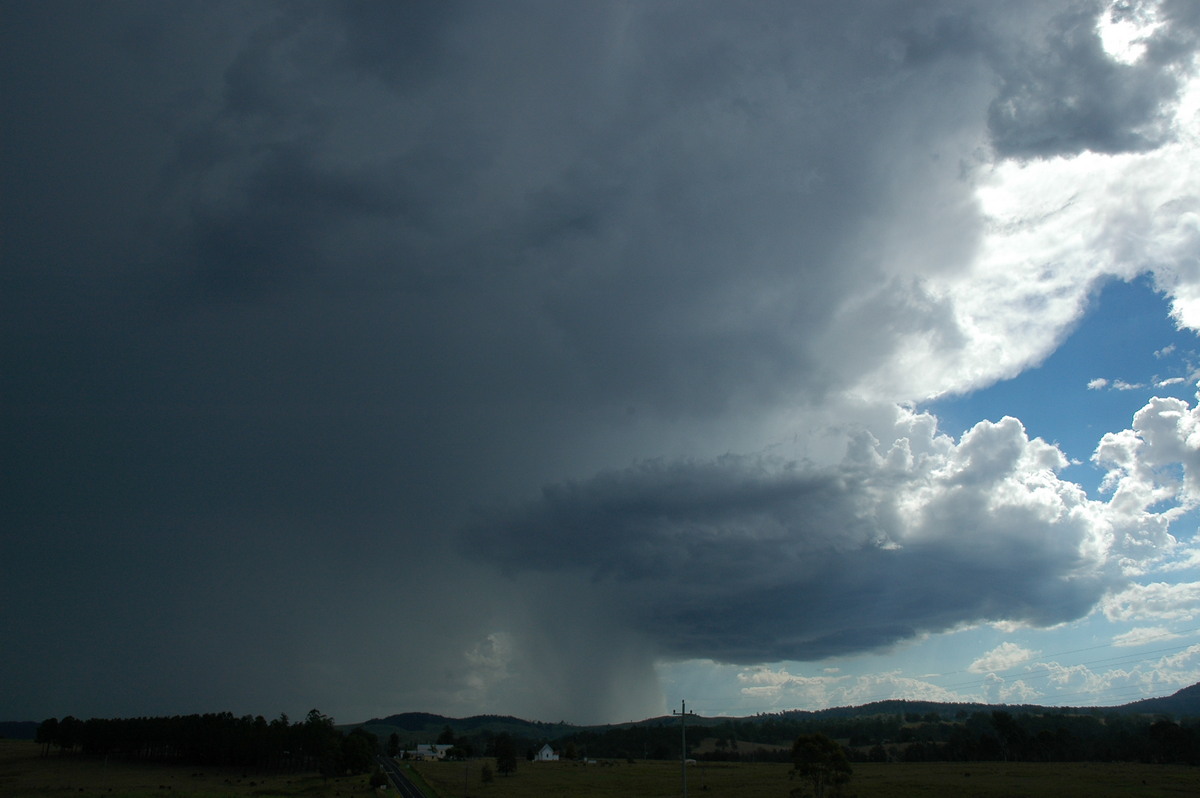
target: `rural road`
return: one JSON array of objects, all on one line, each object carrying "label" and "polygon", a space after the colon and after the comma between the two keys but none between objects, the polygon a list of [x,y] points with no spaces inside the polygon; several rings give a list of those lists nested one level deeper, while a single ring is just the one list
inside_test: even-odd
[{"label": "rural road", "polygon": [[410,781],[404,773],[402,766],[390,758],[383,756],[377,756],[378,763],[389,777],[402,798],[425,798],[424,794]]}]

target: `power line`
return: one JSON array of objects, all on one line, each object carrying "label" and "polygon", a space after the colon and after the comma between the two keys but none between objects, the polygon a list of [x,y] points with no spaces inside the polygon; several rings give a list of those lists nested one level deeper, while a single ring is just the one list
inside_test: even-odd
[{"label": "power line", "polygon": [[680,719],[681,729],[681,771],[683,798],[687,798],[687,774],[686,717],[691,716],[695,717],[695,712],[690,712],[686,710],[686,701],[681,701],[681,710],[677,712],[672,709],[672,715],[678,715]]}]

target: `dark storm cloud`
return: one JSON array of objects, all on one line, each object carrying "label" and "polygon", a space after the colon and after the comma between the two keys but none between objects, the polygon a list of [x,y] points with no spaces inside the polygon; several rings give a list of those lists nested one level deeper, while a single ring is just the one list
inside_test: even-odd
[{"label": "dark storm cloud", "polygon": [[[1003,83],[988,112],[989,127],[997,152],[1008,157],[1043,157],[1076,153],[1085,150],[1107,153],[1152,149],[1168,137],[1169,105],[1178,88],[1178,76],[1169,68],[1174,58],[1162,56],[1178,27],[1167,22],[1149,46],[1150,54],[1135,64],[1119,64],[1106,53],[1096,33],[1097,11],[1102,5],[1084,6],[1052,20],[1042,40],[1024,43],[997,69]],[[1176,58],[1183,53],[1171,47]]]},{"label": "dark storm cloud", "polygon": [[[836,469],[731,455],[712,462],[649,463],[582,482],[546,487],[540,499],[517,510],[486,512],[469,536],[471,547],[506,565],[518,578],[523,571],[575,572],[624,615],[625,621],[674,657],[715,659],[745,664],[792,659],[811,660],[880,649],[916,635],[983,621],[1016,620],[1044,626],[1080,617],[1097,602],[1111,578],[1085,553],[1093,534],[1077,515],[1079,500],[1066,485],[1034,484],[1030,476],[1062,456],[1038,442],[1030,442],[1013,418],[996,425],[983,424],[964,436],[961,446],[905,464],[896,456],[910,445],[907,439],[886,458],[849,459]],[[1058,493],[1059,510],[1046,514],[1044,489]]]},{"label": "dark storm cloud", "polygon": [[[865,143],[814,118],[800,128],[734,100],[745,77],[736,47],[705,29],[677,55],[630,47],[623,62],[585,35],[588,20],[558,13],[533,25],[519,55],[497,33],[526,23],[519,17],[484,15],[462,25],[453,66],[436,71],[424,85],[371,90],[323,72],[356,51],[364,27],[355,21],[341,46],[309,41],[313,20],[290,20],[253,39],[224,77],[223,106],[195,135],[216,158],[180,165],[199,285],[219,292],[301,289],[415,290],[411,301],[440,307],[435,321],[483,318],[505,333],[507,350],[568,359],[593,397],[673,413],[688,405],[706,414],[728,402],[729,385],[758,402],[778,391],[778,375],[798,376],[800,389],[824,390],[831,380],[811,377],[820,355],[808,351],[803,330],[819,328],[835,307],[826,298],[846,293],[868,261],[835,271],[820,268],[833,255],[851,203],[874,206],[868,163],[858,159]],[[361,139],[361,131],[313,111],[312,88],[363,95],[352,114],[377,104],[382,132],[365,167],[343,137]],[[474,354],[441,335],[430,349],[474,369]],[[785,281],[796,286],[785,305],[766,298],[765,286]],[[818,190],[828,199],[799,213],[797,202]],[[631,93],[631,83],[646,73],[662,83]],[[712,143],[677,146],[700,129]],[[553,381],[565,363],[550,362],[540,375]],[[563,52],[563,35],[589,45]],[[864,114],[868,107],[851,98],[847,113]],[[800,248],[809,254],[797,270],[792,253]],[[383,86],[392,87],[391,72],[378,65]],[[519,331],[531,323],[539,326],[529,341]],[[726,65],[695,72],[713,57]],[[600,39],[621,34],[610,21]],[[801,190],[812,182],[839,188]],[[475,346],[469,329],[460,345]],[[729,98],[710,108],[707,97]]]},{"label": "dark storm cloud", "polygon": [[[752,451],[782,433],[769,420],[815,408],[837,419],[839,393],[883,368],[913,335],[951,349],[965,338],[945,300],[926,290],[921,276],[964,269],[982,234],[971,178],[991,135],[1003,154],[1042,154],[1057,147],[1125,147],[1154,117],[1130,86],[1165,100],[1173,86],[1146,67],[1114,72],[1080,28],[1041,26],[1064,6],[974,4],[655,4],[4,3],[3,289],[0,296],[4,541],[3,681],[26,687],[0,715],[208,711],[235,695],[238,711],[302,713],[328,695],[326,711],[367,717],[404,700],[437,711],[515,696],[554,713],[533,687],[547,671],[646,675],[655,652],[733,657],[850,651],[978,615],[1000,596],[953,597],[963,583],[925,576],[945,547],[880,548],[871,483],[846,473],[756,471],[751,460],[713,461],[722,450]],[[734,619],[796,590],[811,601],[853,583],[863,601],[882,597],[872,580],[896,571],[944,590],[926,610],[902,600],[868,629],[834,608],[823,626],[801,621],[780,645],[767,644],[765,626]],[[473,504],[510,500],[567,479],[579,485],[498,524],[505,538],[475,538],[491,559],[463,558],[458,534]],[[543,627],[533,607],[582,572],[598,586],[579,597],[597,640]],[[1065,91],[1090,102],[1116,80],[1123,98],[1110,119],[1037,112]],[[670,556],[672,537],[702,530],[688,554],[719,587],[720,607],[705,601]],[[561,519],[588,566],[544,558],[526,542],[547,541]],[[527,647],[520,687],[488,636],[500,629]],[[598,676],[563,679],[562,705],[608,695]],[[641,614],[607,597],[619,582],[647,601]],[[380,632],[404,614],[413,651]],[[537,574],[515,596],[499,568]],[[1003,610],[1038,621],[1065,587],[1034,607]],[[659,596],[647,586],[664,568],[679,593]],[[621,474],[631,461],[692,462]],[[816,587],[780,571],[781,553]],[[1175,6],[1169,31],[1182,32],[1186,5]],[[987,128],[989,107],[1016,109]],[[989,564],[946,556],[966,572]]]},{"label": "dark storm cloud", "polygon": [[[1025,30],[1015,36],[1002,16],[990,18],[966,7],[918,8],[897,34],[903,44],[907,63],[922,64],[939,59],[983,60],[993,70],[999,85],[987,111],[989,140],[999,155],[1014,158],[1047,157],[1075,154],[1085,150],[1110,153],[1151,150],[1168,140],[1171,105],[1177,94],[1181,73],[1188,71],[1198,29],[1194,3],[1165,3],[1151,16],[1149,4],[1133,2],[1110,4],[1098,0],[1070,5],[1044,4],[1026,5],[1008,21],[1020,19]],[[1159,23],[1147,37],[1144,56],[1133,63],[1121,63],[1106,52],[1097,32],[1097,20],[1106,13],[1113,19]]]}]

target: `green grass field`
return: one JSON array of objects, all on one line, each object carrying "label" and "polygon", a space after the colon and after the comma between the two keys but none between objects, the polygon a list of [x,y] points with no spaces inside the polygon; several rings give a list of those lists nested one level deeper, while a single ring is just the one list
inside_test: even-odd
[{"label": "green grass field", "polygon": [[44,798],[51,796],[87,798],[98,796],[113,798],[239,798],[251,796],[294,796],[306,798],[344,798],[374,795],[366,775],[326,780],[315,774],[275,774],[235,769],[205,768],[98,760],[79,756],[60,756],[56,752],[42,758],[40,746],[30,741],[0,739],[0,796],[7,798]]},{"label": "green grass field", "polygon": [[[1130,764],[1067,763],[894,763],[890,764],[857,764],[845,795],[860,798],[1023,798],[1126,798],[1200,795],[1200,768]],[[681,795],[681,776],[679,763],[651,762],[586,767],[572,763],[519,763],[515,776],[497,777],[488,785],[480,780],[481,760],[468,763],[416,763],[414,767],[442,798],[615,798],[626,795],[647,798]],[[787,764],[713,763],[688,768],[688,796],[703,798],[785,798],[801,783],[789,780]]]},{"label": "green grass field", "polygon": [[[40,747],[29,741],[0,740],[0,796],[11,798],[79,797],[136,798],[240,798],[251,795],[308,798],[345,798],[375,796],[366,776],[326,780],[315,774],[266,774],[233,770],[101,761],[84,757],[40,756]],[[927,764],[858,764],[846,795],[861,798],[1041,798],[1139,798],[1200,795],[1200,768],[1130,764],[931,763]],[[433,798],[647,798],[681,795],[679,764],[660,762],[617,763],[611,766],[520,762],[514,777],[495,776],[487,785],[479,778],[482,764],[495,768],[494,760],[475,760],[468,763],[417,762],[413,768],[438,792]],[[688,767],[689,795],[695,798],[785,798],[800,784],[787,778],[788,766],[779,764],[713,763]]]}]

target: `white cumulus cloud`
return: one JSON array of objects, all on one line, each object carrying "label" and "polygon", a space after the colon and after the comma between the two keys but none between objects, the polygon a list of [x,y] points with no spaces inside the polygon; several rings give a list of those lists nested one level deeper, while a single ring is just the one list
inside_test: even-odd
[{"label": "white cumulus cloud", "polygon": [[1117,635],[1113,639],[1113,645],[1120,647],[1131,647],[1140,646],[1150,643],[1157,643],[1178,638],[1182,635],[1171,632],[1167,627],[1158,626],[1152,627],[1138,627]]},{"label": "white cumulus cloud", "polygon": [[1123,621],[1161,621],[1194,620],[1200,612],[1200,582],[1169,583],[1165,582],[1155,582],[1148,584],[1134,584],[1105,598],[1102,605],[1104,613],[1110,620]]},{"label": "white cumulus cloud", "polygon": [[984,673],[1008,670],[1029,661],[1039,653],[1011,642],[1005,642],[973,661],[968,667],[969,671],[975,673]]}]

